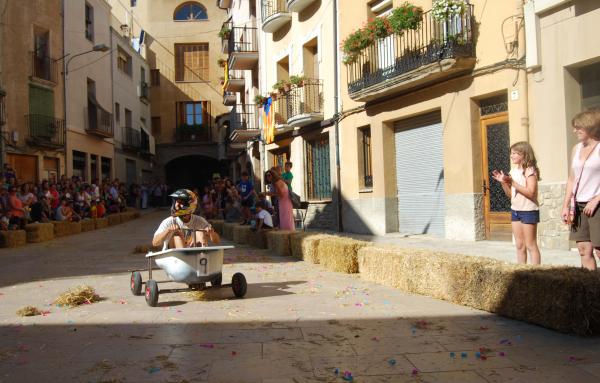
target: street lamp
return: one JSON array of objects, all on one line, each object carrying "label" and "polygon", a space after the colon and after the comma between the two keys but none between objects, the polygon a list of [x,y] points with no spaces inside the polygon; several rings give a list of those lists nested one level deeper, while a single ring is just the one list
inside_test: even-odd
[{"label": "street lamp", "polygon": [[[68,156],[67,147],[67,132],[68,128],[67,119],[67,82],[68,70],[70,62],[75,58],[92,52],[105,52],[110,50],[110,47],[105,44],[97,44],[92,47],[92,49],[76,54],[72,56],[66,61],[65,66],[63,84],[63,100],[64,122],[65,127],[64,132],[65,136],[64,137],[65,172],[65,175],[68,169],[67,160]],[[68,53],[56,61],[61,60],[65,58],[71,54]]]}]

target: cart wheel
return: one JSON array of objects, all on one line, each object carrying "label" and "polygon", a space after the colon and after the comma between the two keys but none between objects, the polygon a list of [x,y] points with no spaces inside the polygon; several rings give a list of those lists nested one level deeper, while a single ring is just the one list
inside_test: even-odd
[{"label": "cart wheel", "polygon": [[157,305],[159,294],[158,285],[156,281],[154,280],[149,280],[146,282],[145,295],[146,302],[149,306],[154,307]]},{"label": "cart wheel", "polygon": [[211,286],[216,287],[218,287],[222,285],[222,273],[219,273],[211,282]]},{"label": "cart wheel", "polygon": [[236,297],[240,298],[244,296],[246,296],[245,295],[247,291],[247,284],[245,276],[241,273],[238,272],[233,275],[232,280],[232,289]]},{"label": "cart wheel", "polygon": [[132,294],[137,296],[141,295],[142,287],[142,280],[141,273],[137,271],[136,271],[131,274],[130,282],[130,286]]}]

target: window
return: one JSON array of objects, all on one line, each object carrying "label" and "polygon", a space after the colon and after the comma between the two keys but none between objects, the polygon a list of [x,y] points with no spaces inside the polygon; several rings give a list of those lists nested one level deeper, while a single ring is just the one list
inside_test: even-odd
[{"label": "window", "polygon": [[174,13],[173,19],[176,21],[193,21],[206,20],[208,19],[207,12],[205,7],[199,3],[195,2],[187,2],[177,7]]},{"label": "window", "polygon": [[151,127],[152,135],[155,137],[159,136],[161,133],[161,117],[159,116],[155,117],[152,117],[151,120]]},{"label": "window", "polygon": [[140,67],[140,78],[142,83],[145,83],[146,81],[145,69],[144,67]]},{"label": "window", "polygon": [[593,107],[600,107],[600,63],[596,63],[582,68],[580,72],[581,94],[582,105],[584,110]]},{"label": "window", "polygon": [[137,0],[130,0],[130,7],[135,7],[137,2]]},{"label": "window", "polygon": [[370,127],[358,128],[359,149],[358,147],[359,167],[359,186],[363,189],[369,189],[373,187],[372,172],[371,141],[371,132]]},{"label": "window", "polygon": [[125,126],[128,127],[132,127],[132,112],[129,110],[125,108]]},{"label": "window", "polygon": [[85,37],[89,40],[93,42],[94,40],[94,16],[93,7],[86,3],[85,6]]},{"label": "window", "polygon": [[110,179],[111,177],[111,159],[109,158],[101,157],[101,175],[103,179]]},{"label": "window", "polygon": [[150,78],[151,84],[151,86],[160,86],[160,70],[158,69],[151,69],[150,72],[151,80]]},{"label": "window", "polygon": [[96,183],[97,185],[98,173],[98,156],[91,153],[90,158],[91,173],[91,177],[90,181]]},{"label": "window", "polygon": [[175,52],[176,81],[196,82],[208,80],[208,43],[199,43],[197,44],[175,44]]},{"label": "window", "polygon": [[205,114],[205,106],[208,102],[184,102],[179,104],[179,124],[192,125],[205,125],[202,123],[206,121]]},{"label": "window", "polygon": [[118,124],[120,121],[120,105],[119,103],[115,103],[115,119]]},{"label": "window", "polygon": [[73,176],[82,177],[80,178],[85,179],[86,159],[86,153],[78,151],[73,150],[72,155],[73,155],[72,162],[73,172]]},{"label": "window", "polygon": [[132,76],[132,60],[131,56],[126,53],[121,47],[118,47],[117,64],[118,67],[121,71],[129,76]]},{"label": "window", "polygon": [[323,135],[317,139],[306,142],[307,177],[307,191],[308,199],[313,200],[322,200],[331,199],[330,163],[329,152],[329,139],[327,135]]},{"label": "window", "polygon": [[201,101],[197,102],[177,102],[177,114],[178,118],[177,122],[176,135],[178,141],[208,141],[210,137],[210,116],[209,111],[210,103],[206,101]]}]

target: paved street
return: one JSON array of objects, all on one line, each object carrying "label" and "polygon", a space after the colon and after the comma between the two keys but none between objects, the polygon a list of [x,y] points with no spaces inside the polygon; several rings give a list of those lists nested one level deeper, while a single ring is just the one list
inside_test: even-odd
[{"label": "paved street", "polygon": [[[596,382],[600,380],[600,342],[596,339],[575,338],[483,312],[361,281],[359,276],[333,273],[311,264],[270,255],[268,251],[239,247],[226,253],[224,280],[228,281],[234,272],[242,271],[249,282],[248,293],[244,299],[234,299],[230,289],[211,291],[198,302],[185,293],[162,295],[157,308],[147,307],[143,297],[131,296],[128,269],[145,266],[143,255],[131,253],[135,246],[149,243],[154,230],[165,211],[148,214],[135,221],[46,243],[0,250],[0,382],[278,382],[340,382],[352,380],[343,374],[350,371],[353,382]],[[102,302],[71,309],[57,307],[50,304],[61,292],[81,284],[87,284],[95,288],[102,298]],[[49,312],[43,316],[21,318],[14,313],[28,304]]]}]

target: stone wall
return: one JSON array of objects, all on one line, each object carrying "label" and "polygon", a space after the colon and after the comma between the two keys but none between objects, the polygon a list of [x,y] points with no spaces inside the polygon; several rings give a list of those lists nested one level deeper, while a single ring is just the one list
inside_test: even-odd
[{"label": "stone wall", "polygon": [[308,229],[321,229],[331,231],[337,231],[337,206],[334,200],[326,202],[311,202],[306,213],[305,226]]},{"label": "stone wall", "polygon": [[541,248],[569,250],[570,246],[568,237],[569,233],[568,226],[563,223],[560,216],[565,191],[566,183],[540,183],[538,192],[540,207],[540,222],[538,226],[538,242]]},{"label": "stone wall", "polygon": [[398,203],[397,198],[362,198],[353,200],[344,200],[342,214],[344,231],[354,233],[362,234],[383,235],[387,233],[398,231],[398,218],[397,209]]}]

